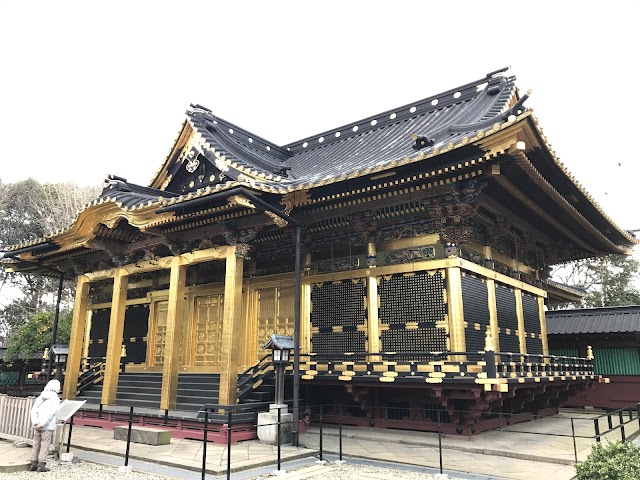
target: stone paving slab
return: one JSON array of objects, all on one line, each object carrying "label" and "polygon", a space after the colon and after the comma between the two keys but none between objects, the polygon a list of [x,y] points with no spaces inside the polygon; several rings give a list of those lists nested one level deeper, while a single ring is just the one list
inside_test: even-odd
[{"label": "stone paving slab", "polygon": [[[543,435],[546,431],[565,436],[568,427],[570,432],[570,419],[561,416],[505,427],[505,431],[486,432],[474,437],[442,436],[442,457],[444,468],[451,471],[471,472],[490,478],[529,480],[544,478],[556,480],[568,480],[575,477],[573,443],[572,437]],[[427,467],[439,466],[438,435],[433,433],[343,427],[343,455],[364,459],[386,460],[394,463]],[[170,444],[154,446],[134,443],[130,444],[130,458],[199,473],[202,465],[202,441],[172,438]],[[77,426],[73,428],[72,450],[123,456],[127,442],[113,439],[113,430]],[[277,446],[267,445],[253,440],[233,444],[231,448],[232,470],[236,472],[261,466],[275,466],[277,461]],[[312,458],[319,450],[319,437],[317,429],[312,428],[300,435],[301,447],[281,446],[282,462],[297,458]],[[227,446],[208,442],[206,467],[211,476],[226,473],[227,457]],[[16,449],[8,442],[0,442],[0,462],[29,461],[30,448]],[[324,430],[323,444],[325,451],[339,453],[337,430],[328,425]],[[574,428],[577,435],[588,436],[593,426],[592,415],[584,415],[584,421],[578,417],[574,418]],[[579,461],[587,457],[594,439],[590,438],[576,438],[576,445]],[[631,435],[634,429],[630,424],[626,434]],[[609,436],[614,439],[619,432]]]}]

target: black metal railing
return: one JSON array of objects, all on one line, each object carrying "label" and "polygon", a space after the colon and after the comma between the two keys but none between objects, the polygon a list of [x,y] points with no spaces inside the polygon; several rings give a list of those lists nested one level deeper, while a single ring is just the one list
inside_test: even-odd
[{"label": "black metal railing", "polygon": [[246,398],[253,390],[263,383],[266,379],[274,377],[274,372],[271,361],[271,354],[268,354],[263,357],[254,365],[250,367],[238,376],[237,397],[239,402]]},{"label": "black metal railing", "polygon": [[[601,438],[608,434],[619,430],[622,443],[626,441],[628,436],[626,431],[625,426],[633,422],[634,420],[638,422],[639,430],[640,428],[640,401],[634,405],[612,410],[593,419],[594,427],[594,437],[597,442],[601,442]],[[603,428],[603,424],[606,418],[606,423]]]},{"label": "black metal railing", "polygon": [[88,357],[83,359],[83,365],[85,366],[78,378],[77,394],[80,394],[95,385],[103,382],[106,363],[106,357]]},{"label": "black metal railing", "polygon": [[[291,443],[291,439],[285,439],[282,435],[294,434],[302,424],[316,428],[312,431],[307,430],[305,444],[323,461],[327,455],[337,456],[341,460],[349,455],[349,442],[359,439],[351,429],[346,436],[343,427],[349,419],[341,413],[348,409],[349,405],[333,404],[307,405],[299,419],[293,419],[279,408],[272,421],[251,421],[248,425],[245,414],[252,408],[248,405],[234,405],[210,404],[201,410],[202,438],[203,444],[202,455],[201,478],[218,473],[207,469],[207,443],[212,440],[210,434],[214,434],[217,441],[226,443],[226,457],[219,460],[226,463],[226,478],[231,479],[233,445],[240,439],[235,435],[245,433],[247,428],[276,427],[275,439],[276,457],[272,460],[279,472],[282,467],[282,444]],[[620,441],[629,441],[629,436],[624,434],[624,426],[634,421],[638,421],[640,430],[640,403],[596,416],[584,414],[577,415],[567,414],[556,415],[556,419],[562,424],[547,431],[531,428],[521,428],[524,422],[533,418],[530,413],[513,413],[491,412],[499,420],[499,430],[506,435],[514,434],[561,438],[571,438],[573,442],[573,464],[579,464],[578,440],[582,440],[580,456],[584,458],[585,449],[607,434],[620,432]],[[467,410],[450,410],[440,407],[427,410],[425,416],[434,426],[430,433],[424,432],[418,441],[438,451],[429,466],[442,473],[446,472],[444,461],[448,457],[442,453],[461,447],[446,442],[445,433],[450,418],[475,412]],[[126,421],[128,425],[127,442],[124,454],[124,464],[128,466],[132,426],[134,422],[134,407],[130,407]],[[557,463],[571,462],[566,457],[567,451],[558,456]],[[592,434],[586,432],[591,432],[585,422],[592,422],[596,431]],[[308,446],[310,441],[317,435],[317,448]],[[333,438],[333,447],[327,448],[327,437]],[[598,427],[606,421],[608,428]],[[72,440],[69,432],[68,445]],[[509,452],[505,452],[504,456],[510,456]],[[291,435],[293,439],[299,438]]]},{"label": "black metal railing", "polygon": [[[331,375],[338,376],[345,371],[351,377],[366,376],[373,379],[377,375],[385,376],[385,372],[393,372],[395,378],[426,376],[430,373],[445,373],[444,378],[458,377],[462,373],[466,378],[473,379],[483,377],[489,379],[503,378],[512,379],[543,377],[572,377],[595,376],[593,359],[575,357],[488,351],[486,352],[387,352],[371,353],[359,352],[339,354],[325,354],[319,353],[301,354],[301,373],[314,376]],[[425,364],[433,367],[425,368]]]}]

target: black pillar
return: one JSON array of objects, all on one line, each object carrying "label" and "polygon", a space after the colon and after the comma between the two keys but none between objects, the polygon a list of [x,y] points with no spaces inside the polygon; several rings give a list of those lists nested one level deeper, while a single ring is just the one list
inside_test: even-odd
[{"label": "black pillar", "polygon": [[53,347],[56,343],[60,308],[61,298],[64,280],[64,275],[62,272],[60,275],[57,297],[53,328],[52,333],[51,345],[49,350],[49,354],[47,372],[47,382],[51,379],[51,375],[53,364]]},{"label": "black pillar", "polygon": [[293,428],[293,445],[298,447],[299,431],[299,390],[300,378],[299,374],[300,364],[300,339],[301,291],[301,226],[297,224],[296,229],[295,271],[294,313],[294,361],[293,384],[293,419],[294,423]]}]

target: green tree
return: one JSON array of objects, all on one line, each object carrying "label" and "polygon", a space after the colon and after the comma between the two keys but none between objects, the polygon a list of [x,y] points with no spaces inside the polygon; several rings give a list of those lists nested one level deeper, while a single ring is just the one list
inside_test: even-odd
[{"label": "green tree", "polygon": [[609,442],[604,446],[600,443],[596,443],[593,447],[586,461],[576,466],[578,480],[601,480],[605,479],[614,480],[636,480],[640,478],[640,447],[636,446],[633,442],[622,443],[618,442],[614,443]]},{"label": "green tree", "polygon": [[[0,181],[0,250],[5,250],[7,247],[37,240],[72,225],[80,209],[99,194],[99,187],[79,187],[72,183],[41,184],[32,178],[20,182],[4,184]],[[53,310],[59,281],[54,271],[50,277],[36,276],[19,272],[10,272],[5,268],[0,268],[0,333],[7,334],[24,324],[38,312]],[[66,282],[63,294],[68,306],[72,300],[74,286],[73,282]],[[10,266],[10,263],[3,263],[3,267]],[[4,261],[11,262],[11,258]]]},{"label": "green tree", "polygon": [[[6,360],[26,359],[41,356],[45,348],[51,346],[51,338],[54,320],[54,312],[39,312],[34,315],[23,325],[14,330],[8,338],[7,349],[4,356]],[[61,344],[68,344],[70,336],[72,317],[72,310],[60,311],[56,343]]]},{"label": "green tree", "polygon": [[586,290],[588,293],[580,307],[624,306],[631,305],[640,305],[640,292],[636,286],[640,280],[640,262],[632,257],[624,255],[610,255],[593,259],[579,260],[557,268],[553,274],[556,280],[570,286]]}]

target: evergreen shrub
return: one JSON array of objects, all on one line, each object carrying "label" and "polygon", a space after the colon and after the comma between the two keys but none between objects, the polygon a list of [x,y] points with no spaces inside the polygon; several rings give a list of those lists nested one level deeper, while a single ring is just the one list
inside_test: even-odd
[{"label": "evergreen shrub", "polygon": [[624,443],[620,442],[613,443],[609,442],[605,445],[597,442],[593,447],[586,461],[576,467],[578,480],[636,480],[640,479],[640,447],[631,442]]}]

